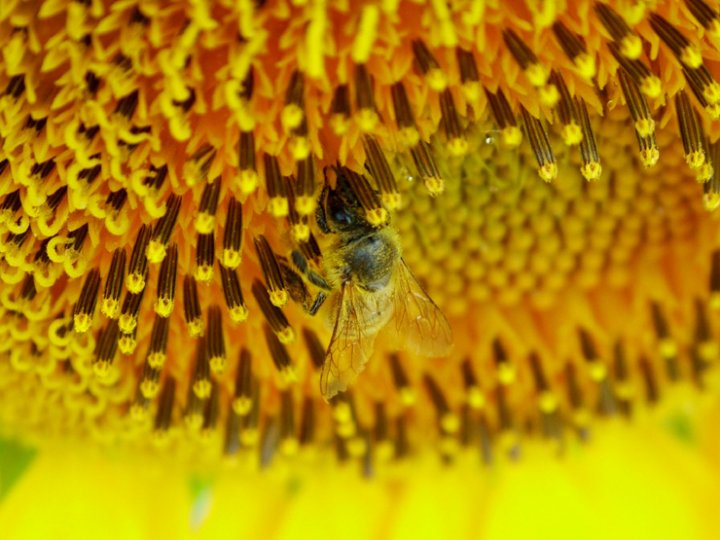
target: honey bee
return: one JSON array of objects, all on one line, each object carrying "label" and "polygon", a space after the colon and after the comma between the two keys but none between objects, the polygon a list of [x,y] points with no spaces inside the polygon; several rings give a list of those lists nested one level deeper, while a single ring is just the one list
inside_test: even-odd
[{"label": "honey bee", "polygon": [[318,202],[316,220],[319,228],[330,240],[328,248],[323,250],[319,271],[314,271],[299,250],[292,253],[293,262],[312,284],[322,289],[313,302],[304,302],[306,311],[314,316],[327,299],[329,324],[333,331],[321,371],[320,384],[321,393],[326,400],[347,389],[361,372],[372,355],[375,339],[380,331],[389,330],[391,334],[388,342],[399,349],[426,356],[443,356],[452,347],[452,332],[447,319],[424,290],[403,260],[399,235],[389,224],[389,218],[379,225],[372,225],[367,219],[368,200],[378,209],[383,210],[377,196],[363,176],[343,167],[334,167],[336,178],[335,188],[331,188],[327,180]]}]

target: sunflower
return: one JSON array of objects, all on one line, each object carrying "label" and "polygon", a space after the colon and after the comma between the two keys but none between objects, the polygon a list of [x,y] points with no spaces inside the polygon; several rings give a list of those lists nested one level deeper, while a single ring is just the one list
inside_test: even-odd
[{"label": "sunflower", "polygon": [[[714,77],[720,57],[720,13],[702,0],[582,2],[367,1],[35,1],[5,0],[0,7],[0,311],[0,431],[44,449],[59,443],[87,444],[166,459],[190,469],[227,463],[279,468],[325,464],[330,459],[367,475],[424,462],[431,453],[452,464],[471,450],[488,464],[503,456],[518,458],[525,444],[561,455],[588,438],[599,417],[637,418],[679,392],[692,403],[715,383],[720,277],[716,208],[720,203],[720,85]],[[432,332],[418,324],[430,358],[405,345],[404,336],[358,326],[348,340],[377,337],[365,370],[356,365],[343,393],[322,391],[338,329],[351,311],[335,286],[316,317],[308,303],[321,289],[337,235],[318,226],[326,198],[346,177],[367,230],[393,232],[415,288],[453,329],[453,348],[435,351]],[[413,322],[429,314],[410,312]]]}]

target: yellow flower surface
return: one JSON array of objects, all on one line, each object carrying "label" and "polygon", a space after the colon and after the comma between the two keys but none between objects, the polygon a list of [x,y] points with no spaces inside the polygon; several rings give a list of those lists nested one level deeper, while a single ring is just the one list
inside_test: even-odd
[{"label": "yellow flower surface", "polygon": [[[391,0],[182,0],[2,0],[0,12],[0,435],[39,449],[38,457],[4,504],[20,507],[42,477],[66,487],[81,466],[68,448],[87,448],[88,477],[107,475],[112,493],[88,505],[121,507],[143,483],[177,496],[164,522],[185,521],[177,528],[150,530],[141,508],[159,496],[149,492],[121,537],[183,537],[191,513],[201,534],[224,531],[231,498],[249,499],[256,524],[286,538],[299,525],[341,534],[360,508],[370,510],[359,536],[448,536],[431,518],[436,497],[461,526],[451,537],[483,530],[491,537],[548,537],[554,522],[537,531],[516,516],[564,506],[588,535],[609,536],[611,516],[628,536],[704,537],[719,464],[711,419],[717,418],[717,329],[720,306],[720,242],[716,209],[720,204],[720,12],[704,0],[587,2]],[[356,498],[328,525],[304,516],[346,485]],[[660,518],[646,528],[629,520],[638,498]],[[53,537],[62,533],[19,518],[17,535]],[[382,515],[395,494],[409,523]],[[189,473],[213,478],[192,491],[177,478]],[[475,488],[463,479],[499,462],[502,473],[484,472]],[[255,488],[234,492],[239,477]],[[145,480],[126,478],[148,465]],[[351,232],[339,232],[346,219],[354,220]],[[508,464],[527,454],[527,466]],[[657,478],[662,490],[646,491]]]}]

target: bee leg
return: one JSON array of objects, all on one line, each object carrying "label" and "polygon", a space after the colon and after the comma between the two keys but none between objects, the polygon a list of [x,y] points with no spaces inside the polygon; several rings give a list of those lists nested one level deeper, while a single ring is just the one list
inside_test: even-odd
[{"label": "bee leg", "polygon": [[328,282],[319,274],[310,268],[306,258],[297,250],[293,250],[292,257],[293,262],[296,266],[308,279],[311,283],[320,288],[329,291],[333,289]]},{"label": "bee leg", "polygon": [[309,308],[308,313],[312,316],[316,315],[317,312],[323,304],[327,298],[327,295],[323,292],[319,292],[316,297],[311,307]]}]

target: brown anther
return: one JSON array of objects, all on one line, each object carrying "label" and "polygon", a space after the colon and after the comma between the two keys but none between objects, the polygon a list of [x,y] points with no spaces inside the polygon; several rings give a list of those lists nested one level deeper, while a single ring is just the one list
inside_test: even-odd
[{"label": "brown anther", "polygon": [[[204,412],[207,401],[207,397],[203,398],[198,397],[194,390],[194,385],[191,383],[188,387],[188,392],[183,413],[185,422],[188,428],[194,431],[198,430],[202,427],[204,416]],[[211,390],[211,382],[208,380],[208,396]]]},{"label": "brown anther", "polygon": [[145,398],[149,400],[154,399],[158,394],[160,390],[160,381],[161,371],[152,367],[146,362],[143,366],[143,370],[138,383],[138,392]]},{"label": "brown anther", "polygon": [[365,213],[365,218],[372,226],[379,227],[386,224],[389,218],[387,210],[383,207],[379,198],[376,192],[372,187],[366,177],[346,167],[342,167],[339,172],[343,175],[353,193],[357,198]]},{"label": "brown anther", "polygon": [[182,200],[181,195],[171,194],[166,203],[167,209],[165,213],[155,224],[153,228],[151,238],[147,245],[145,254],[148,261],[152,263],[160,263],[164,258],[166,254],[168,245],[179,214]]},{"label": "brown anther", "polygon": [[394,384],[398,392],[401,401],[404,406],[410,406],[414,404],[416,399],[415,391],[412,387],[398,355],[397,353],[391,353],[388,357],[392,376]]},{"label": "brown anther", "polygon": [[190,275],[185,275],[183,283],[183,297],[184,315],[188,328],[190,336],[194,338],[204,335],[204,322],[203,324],[200,302],[197,287],[197,283],[194,277]]},{"label": "brown anther", "polygon": [[525,131],[538,164],[538,174],[544,181],[549,182],[553,180],[557,175],[557,166],[547,133],[543,124],[539,119],[533,116],[522,106],[521,111]]},{"label": "brown anther", "polygon": [[695,69],[701,66],[703,62],[700,50],[694,45],[668,21],[656,13],[652,12],[649,15],[650,25],[660,38],[671,50],[676,57],[682,64],[691,69]]},{"label": "brown anther", "polygon": [[446,136],[449,153],[454,156],[462,156],[467,152],[468,146],[461,123],[460,116],[457,110],[450,90],[446,89],[440,93],[440,105],[442,117],[442,125]]},{"label": "brown anther", "polygon": [[405,147],[413,147],[420,141],[420,135],[417,129],[412,108],[403,83],[400,81],[392,85],[391,91],[395,121],[398,128],[398,134],[401,141]]},{"label": "brown anther", "polygon": [[197,341],[195,353],[195,360],[194,369],[191,381],[192,390],[196,397],[200,399],[206,399],[210,396],[211,386],[210,367],[209,362],[206,337],[202,337]]},{"label": "brown anther", "polygon": [[139,313],[142,305],[142,301],[145,293],[145,287],[138,293],[127,292],[124,299],[119,319],[118,320],[121,331],[126,334],[131,334],[136,330],[138,322]]},{"label": "brown anther", "polygon": [[433,196],[438,195],[444,191],[444,180],[440,173],[431,147],[427,142],[420,140],[417,144],[410,149],[414,164],[419,176],[420,176],[429,192]]},{"label": "brown anther", "polygon": [[485,404],[485,397],[483,394],[469,358],[466,358],[461,365],[461,370],[466,396],[466,401],[472,409],[481,409]]},{"label": "brown anther", "polygon": [[215,240],[214,233],[208,234],[198,234],[196,246],[196,261],[195,277],[198,282],[208,283],[212,281],[214,273],[215,253]]},{"label": "brown anther", "polygon": [[356,64],[354,75],[355,97],[356,108],[355,117],[362,132],[367,132],[372,131],[380,120],[376,108],[372,82],[367,67],[363,64]]},{"label": "brown anther", "polygon": [[280,340],[276,332],[268,325],[264,325],[263,329],[267,346],[269,350],[275,366],[283,378],[282,383],[286,384],[292,381],[293,377],[291,360],[288,352],[285,346]]},{"label": "brown anther", "polygon": [[644,356],[640,358],[639,363],[640,370],[645,388],[645,396],[648,404],[652,405],[658,402],[660,396],[658,383],[652,366],[649,360]]},{"label": "brown anther", "polygon": [[[658,159],[650,160],[646,158],[660,155],[655,136],[655,123],[651,115],[649,107],[647,102],[633,78],[628,75],[624,69],[620,69],[617,73],[625,99],[627,105],[633,121],[637,138],[641,153],[641,157],[643,164],[647,167],[655,164]],[[649,150],[653,154],[648,154]]]},{"label": "brown anther", "polygon": [[675,100],[676,112],[677,117],[684,150],[685,160],[691,168],[696,170],[701,168],[706,163],[706,154],[705,149],[706,141],[701,119],[697,112],[692,105],[688,96],[683,90],[676,94]]},{"label": "brown anther", "polygon": [[99,270],[94,268],[88,272],[82,287],[78,300],[74,306],[73,311],[74,330],[79,333],[83,333],[89,330],[92,325],[93,318],[95,311],[101,279]]},{"label": "brown anther", "polygon": [[53,214],[65,197],[68,190],[68,186],[62,186],[52,193],[48,195],[44,205],[47,210],[51,214]]},{"label": "brown anther", "polygon": [[124,249],[119,248],[114,250],[108,275],[106,280],[101,307],[101,312],[107,317],[112,319],[117,318],[120,312],[120,299],[123,287],[126,262],[126,254]]},{"label": "brown anther", "polygon": [[66,245],[66,249],[71,257],[78,256],[81,252],[88,234],[89,229],[87,223],[86,223],[75,229],[69,232],[67,236],[68,240]]},{"label": "brown anther", "polygon": [[369,172],[376,182],[380,192],[380,196],[382,201],[386,207],[392,210],[400,207],[401,203],[401,198],[395,177],[383,151],[376,139],[370,135],[363,136],[363,143],[366,155],[366,166]]},{"label": "brown anther", "polygon": [[154,319],[151,334],[150,342],[147,354],[147,362],[149,366],[155,369],[161,369],[164,365],[167,359],[167,348],[170,324],[168,318],[162,317],[156,315]]},{"label": "brown anther", "polygon": [[279,432],[281,448],[285,453],[292,453],[296,450],[298,442],[297,440],[295,415],[293,397],[291,391],[286,389],[280,392],[280,423]]},{"label": "brown anther", "polygon": [[472,52],[458,47],[456,49],[456,55],[462,88],[465,99],[472,102],[479,98],[480,90],[479,74],[475,58]]},{"label": "brown anther", "polygon": [[720,16],[717,11],[710,6],[703,0],[685,0],[685,4],[695,19],[707,30],[716,34],[720,25]]},{"label": "brown anther", "polygon": [[322,256],[318,243],[311,231],[307,242],[300,242],[300,249],[304,257],[309,261],[311,261],[317,264],[320,260]]},{"label": "brown anther", "polygon": [[231,320],[236,323],[242,322],[247,319],[248,313],[244,300],[239,279],[236,271],[227,268],[221,265],[220,267],[222,287],[224,296]]},{"label": "brown anther", "polygon": [[553,70],[550,81],[557,87],[560,97],[556,109],[560,121],[563,125],[562,132],[562,137],[565,143],[570,146],[579,144],[582,139],[583,134],[575,100],[574,101],[561,74]]},{"label": "brown anther", "polygon": [[274,306],[281,307],[287,303],[288,297],[288,293],[277,258],[264,235],[260,235],[254,238],[254,243],[265,281],[269,298]]},{"label": "brown anther", "polygon": [[303,74],[296,69],[292,74],[285,93],[285,104],[281,116],[281,121],[284,129],[287,133],[299,126],[305,118],[304,107],[304,94],[305,90]]},{"label": "brown anther", "polygon": [[250,351],[243,347],[240,352],[238,365],[235,382],[234,395],[232,402],[232,409],[234,413],[240,416],[247,415],[250,411],[252,404],[252,359]]},{"label": "brown anther", "polygon": [[316,187],[314,158],[310,156],[298,163],[298,170],[296,187],[294,191],[295,199],[293,206],[300,216],[310,216],[315,210],[316,203],[315,188]]},{"label": "brown anther", "polygon": [[618,340],[615,344],[613,350],[614,391],[621,413],[628,416],[632,413],[632,404],[633,390],[629,380],[629,370],[625,352],[622,341]]},{"label": "brown anther", "polygon": [[242,204],[233,197],[229,201],[223,237],[223,252],[221,260],[221,264],[228,269],[234,269],[238,267],[241,261],[242,253],[243,224],[242,211]]},{"label": "brown anther", "polygon": [[650,305],[651,315],[656,336],[659,356],[665,360],[668,377],[672,382],[679,378],[678,359],[678,347],[676,342],[670,332],[669,324],[661,307],[658,302],[653,301]]},{"label": "brown anther", "polygon": [[399,414],[395,420],[395,435],[396,433],[394,444],[395,452],[395,456],[398,460],[406,457],[411,453],[411,449],[408,434],[407,419],[405,414]]},{"label": "brown anther", "polygon": [[195,228],[198,233],[205,234],[209,234],[214,231],[216,213],[220,195],[221,183],[221,177],[217,176],[212,182],[205,183],[199,207],[199,212],[195,220]]},{"label": "brown anther", "polygon": [[574,364],[568,363],[565,368],[565,378],[568,401],[573,413],[573,423],[581,439],[586,440],[589,435],[588,425],[589,423],[589,412],[585,406],[581,388],[577,379],[577,370]]},{"label": "brown anther", "polygon": [[109,320],[106,326],[99,331],[96,340],[94,355],[94,363],[93,365],[95,373],[101,376],[107,374],[114,360],[117,350],[119,333],[119,329],[117,320]]},{"label": "brown anther", "polygon": [[582,162],[581,173],[586,180],[591,181],[599,179],[602,171],[598,149],[585,102],[580,98],[575,98],[576,105],[580,118],[583,136],[580,142],[580,149]]},{"label": "brown anther", "polygon": [[167,256],[163,259],[158,276],[157,293],[154,309],[157,314],[162,317],[169,317],[174,307],[175,294],[176,290],[176,281],[178,262],[178,248],[177,243],[173,243],[168,250]]},{"label": "brown anther", "polygon": [[110,210],[112,215],[117,216],[124,206],[127,201],[127,192],[125,188],[121,188],[120,190],[114,191],[109,194],[107,198],[105,203],[106,209]]},{"label": "brown anther", "polygon": [[331,127],[336,135],[343,135],[348,131],[351,112],[350,96],[348,84],[337,85],[334,91],[330,109],[331,115],[329,122]]},{"label": "brown anther", "polygon": [[315,407],[313,399],[307,395],[303,401],[302,410],[302,415],[298,439],[301,446],[310,446],[315,440],[316,420]]},{"label": "brown anther", "polygon": [[517,62],[525,73],[530,83],[535,87],[541,87],[546,84],[549,74],[547,70],[540,64],[537,57],[530,47],[511,29],[505,29],[503,32],[503,38],[506,45]]},{"label": "brown anther", "polygon": [[[310,235],[310,229],[307,215],[300,215],[297,210],[297,203],[295,190],[298,186],[298,182],[292,177],[284,177],[288,199],[289,206],[288,219],[291,234],[294,240],[299,243],[307,241]],[[305,198],[308,200],[311,198]]]},{"label": "brown anther", "polygon": [[446,398],[437,382],[428,374],[423,375],[423,383],[426,389],[436,411],[438,420],[439,426],[443,433],[448,434],[455,434],[459,429],[459,418],[450,408]]},{"label": "brown anther", "polygon": [[279,164],[276,156],[265,154],[263,155],[264,162],[266,185],[266,190],[269,198],[268,207],[271,214],[275,217],[283,217],[287,216],[289,208],[288,196],[283,178],[281,174]]},{"label": "brown anther", "polygon": [[447,87],[447,78],[440,67],[438,62],[423,41],[419,39],[412,40],[412,48],[415,64],[420,72],[422,73],[431,89],[437,92],[441,92]]},{"label": "brown anther", "polygon": [[226,351],[222,319],[222,314],[219,306],[215,305],[211,305],[208,309],[207,338],[207,351],[210,368],[213,374],[219,375],[223,373],[225,369],[227,361]]},{"label": "brown anther", "polygon": [[176,382],[175,378],[168,376],[165,380],[160,395],[158,407],[155,418],[154,425],[155,432],[165,432],[170,428],[172,421],[172,416],[174,405],[176,389]]},{"label": "brown anther", "polygon": [[561,47],[569,59],[573,62],[581,76],[587,80],[592,80],[596,73],[596,69],[595,58],[587,52],[587,48],[581,38],[569,29],[560,21],[556,21],[552,27],[554,33]]},{"label": "brown anther", "polygon": [[607,376],[607,369],[600,356],[596,347],[594,340],[588,331],[583,328],[578,328],[578,333],[581,351],[583,358],[587,363],[589,369],[589,373],[592,379],[597,382],[605,380]]},{"label": "brown anther", "polygon": [[316,333],[309,328],[303,327],[302,333],[307,350],[313,365],[317,370],[321,369],[325,361],[326,351]]},{"label": "brown anther", "polygon": [[608,47],[614,57],[632,80],[636,83],[642,93],[651,98],[656,98],[660,96],[662,92],[662,84],[660,79],[652,73],[646,64],[641,59],[629,59],[622,54],[618,46],[614,42],[609,42]]},{"label": "brown anther", "polygon": [[259,180],[256,166],[255,147],[254,132],[241,131],[238,144],[238,181],[241,191],[246,194],[252,193],[257,187]]},{"label": "brown anther", "polygon": [[122,116],[129,120],[131,119],[135,112],[139,101],[139,91],[136,89],[126,96],[121,98],[117,101],[114,113]]},{"label": "brown anther", "polygon": [[20,289],[20,293],[19,298],[27,302],[31,301],[36,295],[37,291],[34,278],[32,274],[27,274],[22,281]]},{"label": "brown anther", "polygon": [[241,447],[240,442],[240,428],[242,420],[240,416],[231,410],[227,413],[225,432],[225,438],[223,446],[223,451],[226,456],[232,456],[238,453]]},{"label": "brown anther", "polygon": [[211,381],[211,390],[209,398],[206,403],[203,413],[203,417],[202,430],[205,432],[213,431],[216,427],[220,414],[220,389],[219,384],[215,381]]},{"label": "brown anther", "polygon": [[3,94],[13,97],[14,99],[18,99],[24,93],[26,88],[25,81],[25,77],[24,73],[19,75],[15,75],[10,78]]},{"label": "brown anther", "polygon": [[[595,11],[599,19],[614,41],[619,45],[636,36],[621,16],[608,5],[597,1],[594,6]],[[622,53],[629,58],[636,59],[637,57],[628,56],[626,50]]]},{"label": "brown anther", "polygon": [[495,393],[500,441],[503,448],[511,459],[518,459],[520,451],[519,443],[511,408],[508,402],[508,398],[507,394],[508,390],[504,385],[498,385]]},{"label": "brown anther", "polygon": [[147,275],[148,261],[146,254],[147,248],[149,244],[151,233],[149,227],[143,223],[139,231],[131,254],[126,281],[126,286],[129,291],[136,294],[145,288],[145,280]]},{"label": "brown anther", "polygon": [[194,186],[207,178],[208,173],[217,153],[216,149],[210,143],[204,143],[198,150],[193,153],[187,161],[183,170],[186,182],[190,186]]},{"label": "brown anther", "polygon": [[259,437],[258,428],[260,420],[260,413],[261,387],[256,381],[252,386],[252,405],[249,413],[241,418],[241,426],[240,441],[244,447],[252,447],[257,445]]},{"label": "brown anther", "polygon": [[286,317],[282,311],[271,302],[267,290],[260,281],[254,280],[251,288],[253,295],[270,327],[278,337],[282,343],[289,343],[294,340],[295,334]]},{"label": "brown anther", "polygon": [[498,337],[494,338],[491,346],[494,360],[496,365],[498,382],[502,385],[509,385],[515,381],[516,375],[516,371],[514,366],[510,361],[505,348],[501,340]]}]

